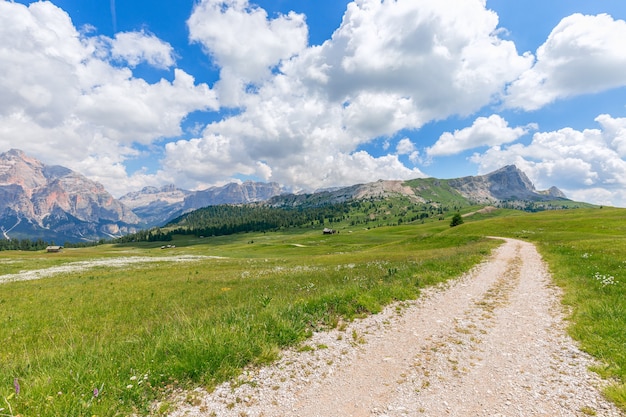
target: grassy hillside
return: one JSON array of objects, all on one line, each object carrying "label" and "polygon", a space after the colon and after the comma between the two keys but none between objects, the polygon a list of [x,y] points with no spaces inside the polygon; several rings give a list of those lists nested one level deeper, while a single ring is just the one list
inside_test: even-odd
[{"label": "grassy hillside", "polygon": [[[110,266],[61,274],[41,280],[0,284],[0,341],[0,415],[76,416],[146,414],[151,403],[177,387],[212,386],[235,375],[246,364],[272,361],[280,349],[303,341],[314,329],[339,326],[342,320],[377,312],[388,302],[418,297],[420,288],[453,278],[472,267],[500,243],[483,236],[509,236],[535,242],[551,268],[556,282],[565,289],[565,302],[572,310],[571,334],[588,350],[606,363],[599,371],[619,381],[606,392],[626,409],[626,280],[624,269],[626,210],[602,209],[531,213],[503,210],[464,217],[464,225],[449,228],[450,212],[444,220],[431,219],[392,227],[343,223],[339,235],[321,235],[322,224],[265,233],[248,233],[216,237],[174,236],[172,249],[162,250],[160,241],[67,250],[59,254],[8,252],[0,253],[0,275],[94,259],[109,258]],[[205,256],[197,261],[138,263],[120,268],[113,267],[113,259],[138,256],[155,257]],[[16,396],[15,377],[21,388]],[[160,411],[165,412],[169,404],[164,402]]]},{"label": "grassy hillside", "polygon": [[[105,266],[34,281],[0,284],[0,304],[5,312],[0,318],[0,408],[4,414],[53,416],[146,414],[151,403],[176,388],[199,384],[211,386],[234,375],[248,363],[263,363],[275,358],[279,349],[301,342],[313,329],[336,326],[342,320],[379,311],[385,303],[417,297],[421,288],[459,275],[484,257],[498,242],[472,237],[439,237],[439,233],[449,227],[443,222],[434,222],[419,228],[412,226],[388,228],[346,230],[337,235],[323,236],[320,230],[298,230],[287,233],[246,234],[201,239],[185,237],[172,240],[176,248],[162,250],[159,243],[146,243],[139,246],[106,246],[67,250],[60,254],[11,252],[0,258],[0,274],[107,256],[112,265],[115,257],[199,255],[213,257],[187,263],[138,263],[121,269]],[[18,396],[12,383],[16,377],[20,387]]]},{"label": "grassy hillside", "polygon": [[468,204],[467,199],[464,197],[456,190],[449,185],[448,180],[432,178],[424,178],[407,181],[405,184],[416,190],[418,195],[422,196],[426,200],[439,202],[444,205],[456,205],[460,207],[467,206]]}]

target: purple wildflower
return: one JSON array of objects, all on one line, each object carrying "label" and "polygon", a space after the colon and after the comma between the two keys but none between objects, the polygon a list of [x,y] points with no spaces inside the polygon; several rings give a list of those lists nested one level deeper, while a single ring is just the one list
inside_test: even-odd
[{"label": "purple wildflower", "polygon": [[99,393],[99,391],[97,387],[95,388],[94,388],[93,392],[93,396],[96,397],[98,397]]},{"label": "purple wildflower", "polygon": [[18,378],[14,378],[14,383],[15,392],[16,396],[19,395],[20,391],[20,386]]}]

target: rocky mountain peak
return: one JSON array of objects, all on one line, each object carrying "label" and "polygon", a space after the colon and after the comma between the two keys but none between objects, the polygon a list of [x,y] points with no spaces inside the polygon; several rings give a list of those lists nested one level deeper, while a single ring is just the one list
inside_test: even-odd
[{"label": "rocky mountain peak", "polygon": [[131,210],[119,202],[99,184],[67,168],[59,166],[48,166],[19,150],[13,149],[0,155],[0,226],[4,232],[11,230],[14,234],[25,227],[31,234],[47,236],[62,223],[65,238],[81,238],[94,239],[112,234],[121,233],[126,225],[138,224],[140,220]]},{"label": "rocky mountain peak", "polygon": [[177,188],[174,184],[169,184],[160,188],[152,186],[148,186],[139,191],[126,194],[118,199],[127,206],[134,209],[135,208],[147,205],[158,201],[165,202],[169,204],[182,203],[186,196],[191,192]]},{"label": "rocky mountain peak", "polygon": [[205,190],[192,193],[184,199],[184,211],[187,211],[211,205],[226,204],[239,204],[265,201],[284,192],[284,188],[275,182],[265,183],[259,182],[248,181],[241,183],[230,183],[220,187],[212,187]]},{"label": "rocky mountain peak", "polygon": [[28,156],[20,150],[13,149],[0,155],[0,185],[8,185],[12,184],[21,186],[29,196],[33,188],[43,186],[46,182],[46,177],[43,168],[43,164],[37,160]]},{"label": "rocky mountain peak", "polygon": [[567,198],[565,194],[558,188],[554,186],[551,186],[546,192],[547,195],[551,197],[558,198]]},{"label": "rocky mountain peak", "polygon": [[558,188],[554,187],[547,191],[537,191],[534,185],[523,171],[514,165],[508,165],[490,173],[479,176],[472,176],[449,180],[450,186],[458,190],[462,195],[471,200],[480,203],[490,203],[496,201],[525,200],[546,200],[550,198],[567,198]]}]

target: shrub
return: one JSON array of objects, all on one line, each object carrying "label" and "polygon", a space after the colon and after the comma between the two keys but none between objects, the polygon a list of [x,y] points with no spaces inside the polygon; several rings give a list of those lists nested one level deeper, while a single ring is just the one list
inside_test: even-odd
[{"label": "shrub", "polygon": [[450,227],[454,227],[460,225],[464,223],[463,219],[460,213],[456,213],[452,218],[450,225]]}]

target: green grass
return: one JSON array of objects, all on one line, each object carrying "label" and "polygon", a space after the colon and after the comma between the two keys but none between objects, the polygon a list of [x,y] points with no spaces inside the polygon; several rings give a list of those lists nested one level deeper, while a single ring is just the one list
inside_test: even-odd
[{"label": "green grass", "polygon": [[457,205],[462,207],[467,205],[467,200],[457,191],[450,186],[447,180],[443,180],[434,178],[425,178],[421,179],[416,179],[405,182],[405,184],[418,190],[420,196],[427,200],[440,202],[445,205]]},{"label": "green grass", "polygon": [[[116,246],[67,250],[60,254],[3,252],[0,263],[3,274],[102,257],[186,255],[224,256],[199,262],[138,264],[121,269],[101,267],[39,280],[0,285],[0,341],[0,415],[73,416],[147,414],[154,400],[163,398],[176,387],[213,386],[238,374],[244,365],[274,361],[281,348],[300,344],[313,330],[335,326],[341,317],[348,319],[377,312],[388,302],[418,297],[420,288],[458,276],[488,254],[498,243],[477,237],[440,236],[448,227],[444,221],[425,225],[345,231],[338,235],[324,236],[318,231],[229,236],[202,239],[186,238],[172,242],[178,247],[162,251],[159,244],[144,244],[139,247]],[[18,377],[20,392],[15,396],[13,380]]]}]

